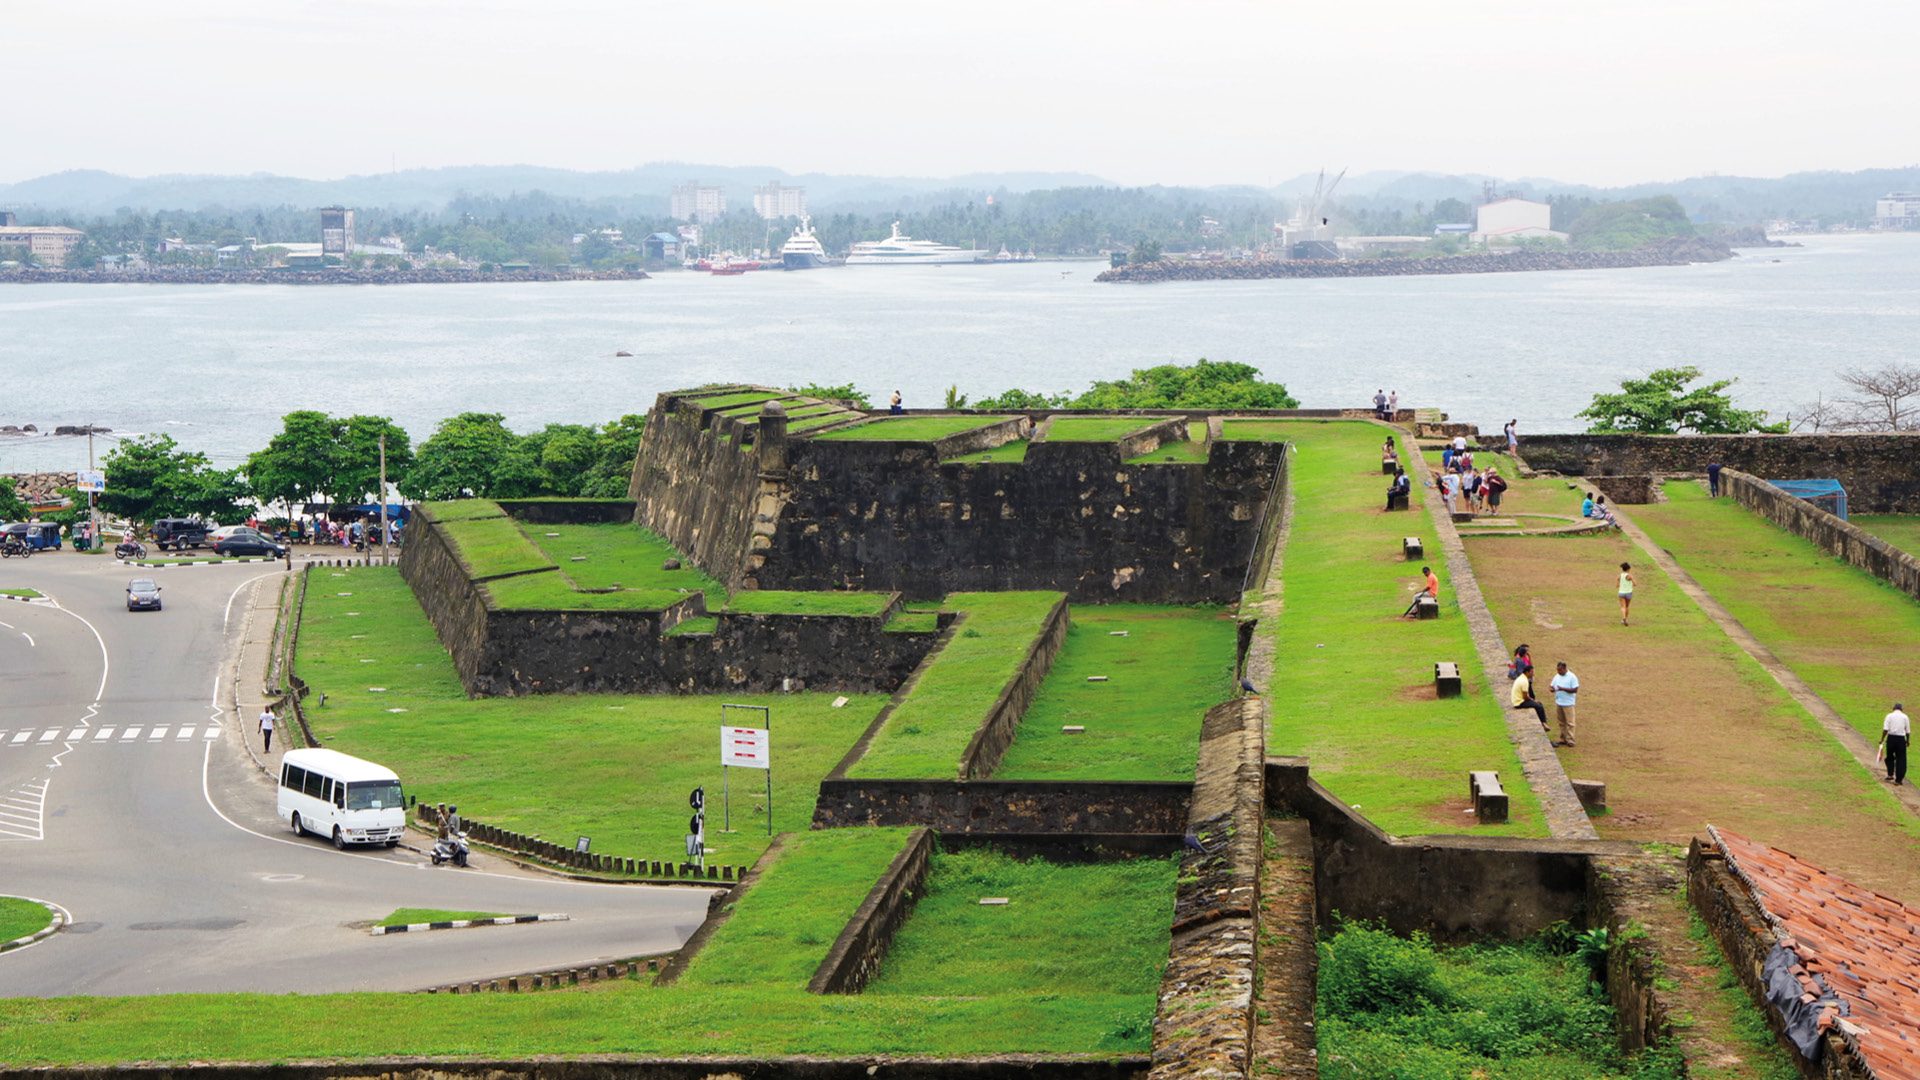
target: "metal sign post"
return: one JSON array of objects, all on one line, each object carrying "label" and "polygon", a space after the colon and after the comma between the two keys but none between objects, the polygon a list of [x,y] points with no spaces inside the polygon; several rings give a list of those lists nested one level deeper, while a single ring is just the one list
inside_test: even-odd
[{"label": "metal sign post", "polygon": [[704,787],[697,787],[690,792],[689,803],[694,812],[689,822],[689,831],[686,838],[686,854],[704,871]]},{"label": "metal sign post", "polygon": [[[721,761],[723,768],[723,799],[730,797],[730,767],[760,768],[766,775],[767,821],[768,836],[773,835],[773,803],[771,783],[770,707],[733,704],[722,704]],[[762,727],[737,726],[726,723],[729,709],[758,714]],[[724,814],[730,830],[730,805]]]}]

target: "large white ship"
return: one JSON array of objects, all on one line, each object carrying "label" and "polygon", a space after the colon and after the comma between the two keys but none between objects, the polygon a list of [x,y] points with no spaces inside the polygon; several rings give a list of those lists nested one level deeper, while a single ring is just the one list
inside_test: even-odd
[{"label": "large white ship", "polygon": [[970,263],[981,260],[988,253],[977,249],[964,249],[931,241],[913,239],[902,234],[900,224],[897,220],[892,226],[892,235],[887,240],[855,242],[846,261],[846,265],[912,265]]},{"label": "large white ship", "polygon": [[826,253],[810,226],[810,217],[803,217],[800,224],[781,249],[780,256],[785,269],[796,270],[822,267],[828,265]]}]

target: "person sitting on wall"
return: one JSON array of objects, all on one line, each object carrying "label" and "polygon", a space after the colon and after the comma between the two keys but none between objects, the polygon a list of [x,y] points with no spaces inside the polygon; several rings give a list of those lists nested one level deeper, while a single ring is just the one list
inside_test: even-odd
[{"label": "person sitting on wall", "polygon": [[1595,502],[1594,493],[1588,492],[1584,498],[1581,507],[1581,517],[1590,519],[1595,516]]},{"label": "person sitting on wall", "polygon": [[1403,618],[1416,616],[1422,597],[1431,597],[1437,603],[1439,588],[1439,582],[1437,577],[1430,567],[1424,566],[1420,569],[1424,579],[1423,585],[1403,614]]},{"label": "person sitting on wall", "polygon": [[1393,510],[1396,498],[1405,500],[1410,493],[1410,479],[1404,470],[1396,467],[1396,472],[1387,492],[1387,510]]}]

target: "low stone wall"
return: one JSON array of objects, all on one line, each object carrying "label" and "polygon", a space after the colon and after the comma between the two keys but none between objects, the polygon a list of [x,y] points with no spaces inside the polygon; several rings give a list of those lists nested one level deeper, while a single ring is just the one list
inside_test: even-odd
[{"label": "low stone wall", "polygon": [[1654,501],[1654,478],[1647,474],[1632,475],[1597,475],[1583,477],[1582,482],[1603,494],[1615,504],[1634,505],[1647,504]]},{"label": "low stone wall", "polygon": [[889,865],[840,934],[808,984],[809,993],[858,994],[879,970],[896,931],[904,924],[923,888],[935,846],[934,834],[926,828],[914,829],[902,850]]},{"label": "low stone wall", "polygon": [[1703,475],[1710,462],[1768,479],[1832,478],[1848,490],[1850,510],[1867,513],[1920,513],[1920,433],[1861,433],[1805,435],[1693,435],[1667,436],[1575,434],[1524,436],[1519,450],[1529,468],[1578,476],[1667,475]]},{"label": "low stone wall", "polygon": [[774,839],[746,873],[731,888],[710,895],[707,913],[701,924],[659,974],[655,981],[657,985],[670,985],[678,980],[698,954],[722,925],[729,920],[745,892],[757,883],[769,867],[775,863],[785,848],[786,834],[782,833]]},{"label": "low stone wall", "polygon": [[630,499],[524,499],[520,500],[497,500],[498,505],[511,517],[532,524],[595,524],[632,522],[636,504]]},{"label": "low stone wall", "polygon": [[1188,421],[1182,417],[1175,417],[1150,426],[1126,436],[1117,441],[1118,454],[1123,461],[1153,453],[1168,443],[1189,440]]},{"label": "low stone wall", "polygon": [[1336,911],[1350,918],[1379,919],[1399,934],[1422,930],[1442,941],[1529,937],[1560,919],[1582,926],[1588,922],[1588,864],[1594,856],[1630,856],[1638,850],[1630,843],[1441,835],[1404,838],[1391,837],[1312,781],[1304,758],[1273,758],[1266,763],[1266,794],[1268,809],[1305,817],[1312,826],[1316,857],[1316,897],[1320,920],[1325,921]]},{"label": "low stone wall", "polygon": [[1607,928],[1609,932],[1605,987],[1615,1011],[1615,1028],[1623,1049],[1634,1050],[1666,1043],[1673,1037],[1672,1019],[1682,1009],[1661,986],[1662,965],[1649,936],[1629,932],[1637,924],[1646,925],[1643,915],[1651,905],[1671,905],[1684,882],[1671,868],[1671,861],[1651,856],[1596,857],[1589,861],[1588,882],[1589,925]]},{"label": "low stone wall", "polygon": [[399,563],[400,576],[407,582],[451,658],[462,683],[469,694],[485,692],[477,688],[492,677],[487,664],[487,605],[480,587],[473,582],[473,572],[434,523],[429,511],[422,508],[409,528]]},{"label": "low stone wall", "polygon": [[371,1058],[336,1062],[128,1064],[58,1068],[0,1067],[0,1080],[106,1080],[108,1076],[150,1080],[492,1080],[717,1080],[728,1077],[740,1080],[1008,1080],[1011,1076],[1050,1080],[1138,1080],[1148,1066],[1145,1057],[1082,1058],[1033,1055],[997,1055],[968,1059],[930,1059],[879,1055],[842,1058],[796,1057],[712,1057],[650,1058],[610,1055],[497,1059]]},{"label": "low stone wall", "polygon": [[962,779],[973,780],[991,776],[1015,736],[1019,722],[1049,672],[1065,640],[1070,624],[1069,605],[1063,597],[1050,611],[1017,671],[1002,689],[960,757],[959,774]]},{"label": "low stone wall", "polygon": [[959,432],[937,440],[934,444],[936,454],[943,459],[989,450],[1020,438],[1032,429],[1033,421],[1025,416],[1017,416],[1008,420],[967,431]]},{"label": "low stone wall", "polygon": [[830,777],[821,782],[812,827],[924,825],[942,833],[1034,833],[1150,835],[1181,835],[1186,829],[1194,785],[1182,782],[1130,781],[895,780]]},{"label": "low stone wall", "polygon": [[1722,491],[1777,525],[1920,600],[1920,559],[1807,501],[1794,496],[1767,481],[1730,469],[1721,471]]},{"label": "low stone wall", "polygon": [[1154,1080],[1246,1078],[1252,1071],[1257,924],[1264,817],[1264,738],[1267,716],[1265,698],[1244,697],[1210,709],[1204,722],[1188,824],[1189,848],[1182,856],[1175,902],[1172,940],[1154,1024],[1150,1077]]}]

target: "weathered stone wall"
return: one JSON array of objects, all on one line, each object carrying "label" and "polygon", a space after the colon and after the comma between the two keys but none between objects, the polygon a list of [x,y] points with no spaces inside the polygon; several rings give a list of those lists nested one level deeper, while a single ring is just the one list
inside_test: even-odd
[{"label": "weathered stone wall", "polygon": [[487,650],[487,607],[481,588],[472,581],[474,575],[442,532],[435,526],[430,511],[422,508],[407,531],[407,543],[402,547],[399,570],[434,627],[442,644],[447,648],[462,683],[471,695],[489,670]]},{"label": "weathered stone wall", "polygon": [[656,531],[714,577],[733,587],[740,582],[748,549],[752,514],[761,485],[758,447],[743,450],[739,444],[745,425],[735,424],[689,400],[662,393],[650,413],[628,493],[635,504],[633,520]]},{"label": "weathered stone wall", "polygon": [[1603,494],[1614,504],[1633,505],[1646,504],[1654,501],[1654,477],[1646,474],[1619,476],[1605,476],[1597,475],[1584,477],[1582,482]]},{"label": "weathered stone wall", "polygon": [[1015,736],[1019,722],[1049,672],[1065,640],[1070,623],[1069,605],[1063,598],[1051,610],[1015,674],[1002,689],[959,759],[959,777],[970,780],[991,776]]},{"label": "weathered stone wall", "polygon": [[1193,784],[1181,782],[1139,781],[885,780],[828,776],[820,785],[813,827],[925,825],[943,833],[1032,833],[1181,835],[1186,829]]},{"label": "weathered stone wall", "polygon": [[1390,837],[1325,790],[1310,777],[1303,758],[1274,758],[1267,762],[1266,791],[1268,808],[1306,818],[1312,826],[1316,857],[1316,899],[1323,922],[1335,911],[1352,918],[1380,919],[1400,934],[1422,929],[1441,941],[1528,937],[1561,919],[1583,926],[1589,920],[1587,868],[1591,857],[1632,855],[1637,849],[1629,843],[1460,836]]},{"label": "weathered stone wall", "polygon": [[532,524],[593,524],[630,522],[634,519],[635,505],[631,499],[524,499],[520,500],[497,500],[499,506],[511,517]]},{"label": "weathered stone wall", "polygon": [[1723,469],[1721,477],[1723,492],[1777,525],[1920,600],[1920,559],[1811,503],[1790,494],[1768,482],[1739,471]]},{"label": "weathered stone wall", "polygon": [[1654,905],[1671,905],[1682,883],[1668,860],[1652,856],[1597,857],[1590,860],[1588,874],[1588,910],[1591,925],[1607,928],[1609,939],[1605,985],[1609,1000],[1615,1010],[1615,1029],[1624,1049],[1635,1050],[1668,1042],[1673,1034],[1672,1018],[1678,1006],[1660,986],[1661,965],[1649,935],[1628,932],[1636,922],[1645,926],[1647,909]]},{"label": "weathered stone wall", "polygon": [[1519,449],[1528,467],[1576,475],[1703,474],[1710,461],[1766,479],[1833,478],[1847,488],[1851,511],[1871,513],[1920,513],[1920,434],[1862,434],[1701,436],[1579,435],[1539,435],[1523,437]]},{"label": "weathered stone wall", "polygon": [[926,880],[935,845],[932,831],[918,827],[870,891],[829,950],[807,986],[810,993],[858,994],[879,970],[896,931],[906,922]]}]

